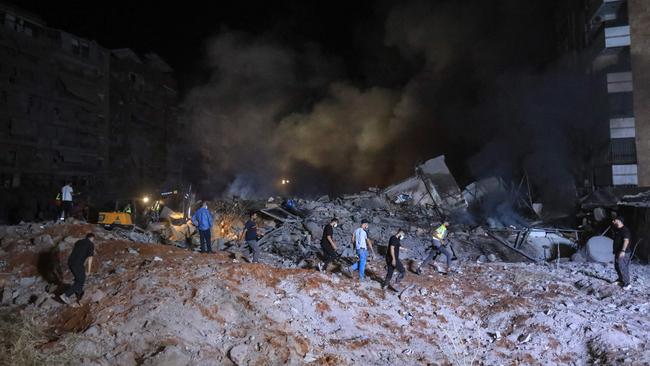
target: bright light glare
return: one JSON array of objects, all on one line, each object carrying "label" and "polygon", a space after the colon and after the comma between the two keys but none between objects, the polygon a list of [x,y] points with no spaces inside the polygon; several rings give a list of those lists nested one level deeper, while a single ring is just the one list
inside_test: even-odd
[{"label": "bright light glare", "polygon": [[144,196],[146,197],[142,197],[144,198],[142,199],[144,203],[148,203],[149,202],[149,198],[148,196]]}]

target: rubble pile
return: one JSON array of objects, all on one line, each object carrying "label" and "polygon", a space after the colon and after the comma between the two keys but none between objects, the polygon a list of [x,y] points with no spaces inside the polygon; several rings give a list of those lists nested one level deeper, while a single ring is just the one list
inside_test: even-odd
[{"label": "rubble pile", "polygon": [[[287,268],[312,267],[321,252],[320,242],[323,228],[333,218],[339,218],[339,226],[334,232],[334,239],[339,245],[340,256],[350,258],[355,255],[351,245],[351,234],[365,218],[370,222],[368,233],[380,254],[384,253],[390,236],[399,228],[404,229],[408,236],[403,241],[403,258],[410,260],[419,260],[425,257],[431,246],[431,233],[434,226],[439,225],[441,218],[432,205],[395,204],[380,191],[368,191],[332,199],[326,196],[316,200],[297,199],[294,204],[293,212],[286,210],[276,203],[280,198],[258,201],[215,200],[210,202],[209,206],[213,216],[212,238],[214,247],[234,254],[246,251],[239,239],[249,212],[254,211],[259,214],[258,227],[263,235],[259,242],[263,262]],[[482,256],[491,256],[506,261],[527,261],[526,256],[506,247],[489,235],[483,228],[464,225],[451,226],[449,238],[457,259],[461,261],[475,261]],[[148,229],[154,237],[160,237],[161,242],[184,248],[199,248],[199,239],[195,228],[188,222],[174,224],[168,221],[150,225]]]},{"label": "rubble pile", "polygon": [[[282,364],[296,365],[397,364],[643,364],[650,360],[650,274],[647,266],[632,265],[633,290],[625,291],[607,281],[616,277],[612,264],[564,262],[560,264],[491,262],[486,254],[483,263],[463,262],[455,274],[444,276],[427,269],[420,277],[408,271],[399,291],[381,290],[379,279],[384,276],[383,258],[369,260],[368,281],[361,283],[338,272],[321,273],[312,269],[282,268],[266,264],[244,263],[226,251],[207,256],[170,245],[138,243],[120,239],[100,227],[84,224],[24,225],[0,228],[2,313],[18,314],[49,335],[35,347],[44,354],[71,352],[80,365],[225,365]],[[63,264],[73,242],[89,231],[96,232],[96,267],[89,277],[80,309],[65,306],[52,297],[73,279],[69,271],[43,258],[43,253],[55,253]],[[307,203],[324,218],[331,216],[329,210],[347,206],[331,202]],[[292,223],[269,238],[300,230],[302,223]],[[270,250],[264,259],[280,255]],[[350,204],[351,216],[358,206]],[[314,213],[307,215],[315,220],[320,216]]]}]

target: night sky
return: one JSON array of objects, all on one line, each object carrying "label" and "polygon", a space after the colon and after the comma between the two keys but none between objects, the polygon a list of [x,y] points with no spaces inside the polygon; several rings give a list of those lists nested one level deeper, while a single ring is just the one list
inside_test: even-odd
[{"label": "night sky", "polygon": [[369,30],[373,26],[381,26],[381,15],[388,7],[387,2],[360,0],[343,2],[293,1],[223,1],[204,2],[190,1],[163,6],[159,1],[102,1],[42,1],[24,0],[14,2],[19,6],[40,16],[51,26],[97,41],[106,48],[131,48],[143,52],[153,51],[159,54],[175,68],[186,87],[192,76],[200,73],[204,41],[224,29],[234,29],[256,34],[271,34],[289,43],[313,41],[321,45],[327,54],[335,55],[345,61],[351,77],[361,77],[363,72],[359,63],[359,33]]},{"label": "night sky", "polygon": [[[193,145],[198,171],[192,176],[217,193],[225,189],[234,194],[244,190],[268,193],[272,182],[286,175],[293,177],[303,194],[333,193],[386,185],[412,174],[414,165],[442,153],[462,184],[493,175],[515,180],[525,171],[541,190],[570,179],[583,162],[579,144],[570,139],[589,130],[587,85],[578,72],[565,68],[557,44],[564,35],[558,32],[558,20],[567,15],[557,11],[565,0],[506,0],[354,1],[181,2],[171,6],[152,1],[96,3],[87,1],[63,2],[21,1],[18,5],[41,16],[49,25],[96,41],[108,48],[130,47],[140,52],[156,51],[176,69],[181,86],[183,115],[197,131]],[[551,165],[556,173],[548,174]]]},{"label": "night sky", "polygon": [[[200,76],[205,40],[225,29],[232,29],[258,35],[266,34],[290,44],[312,41],[320,45],[326,55],[338,58],[344,64],[346,77],[358,82],[392,85],[408,81],[408,67],[413,66],[400,60],[392,48],[384,48],[384,23],[389,12],[398,1],[357,0],[353,1],[218,1],[210,2],[188,1],[169,6],[156,1],[56,1],[20,0],[15,4],[42,17],[49,26],[61,29],[83,37],[96,40],[106,48],[132,48],[141,52],[153,51],[159,54],[175,68],[184,87],[191,87],[193,78]],[[554,32],[554,1],[533,0],[529,1],[502,1],[520,4],[505,10],[497,6],[481,7],[486,24],[484,37],[500,36],[500,23],[506,23],[520,41],[510,46],[517,49],[517,58],[504,61],[503,67],[538,67],[546,65],[556,56],[553,49],[556,36]],[[441,4],[441,9],[454,0],[430,0],[430,4]],[[466,2],[478,4],[486,2],[474,0]]]}]

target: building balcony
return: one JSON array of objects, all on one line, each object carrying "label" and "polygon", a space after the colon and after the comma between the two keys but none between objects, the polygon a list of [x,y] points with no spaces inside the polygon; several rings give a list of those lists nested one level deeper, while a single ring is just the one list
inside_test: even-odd
[{"label": "building balcony", "polygon": [[635,121],[634,117],[624,117],[620,118],[613,118],[609,120],[610,126],[610,139],[617,139],[630,138],[634,139],[636,136],[635,125]]},{"label": "building balcony", "polygon": [[629,52],[629,47],[631,43],[630,30],[629,25],[621,25],[619,26],[603,26],[601,30],[591,42],[589,51],[592,55],[593,63],[593,70],[596,72],[615,66],[625,61],[626,57]]},{"label": "building balcony", "polygon": [[626,72],[616,72],[608,73],[606,77],[607,81],[607,90],[609,94],[614,93],[633,92],[633,85],[632,74],[631,70]]},{"label": "building balcony", "polygon": [[621,164],[619,165],[612,165],[612,179],[613,185],[618,186],[634,186],[638,185],[638,168],[636,164]]}]

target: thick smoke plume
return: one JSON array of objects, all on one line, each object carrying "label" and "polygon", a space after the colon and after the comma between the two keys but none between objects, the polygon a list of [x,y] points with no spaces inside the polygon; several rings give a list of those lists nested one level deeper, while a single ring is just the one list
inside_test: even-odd
[{"label": "thick smoke plume", "polygon": [[[184,105],[200,157],[204,190],[214,193],[265,195],[276,191],[278,179],[289,176],[300,193],[330,193],[388,184],[413,173],[413,165],[444,152],[463,183],[494,174],[508,179],[528,174],[534,186],[546,199],[559,192],[573,195],[570,185],[581,163],[581,145],[574,138],[588,133],[588,84],[575,73],[560,67],[554,62],[553,21],[543,17],[551,6],[545,4],[521,6],[520,1],[509,0],[497,2],[416,1],[393,7],[385,16],[382,44],[362,49],[379,49],[397,55],[382,70],[395,70],[393,75],[368,75],[363,85],[346,80],[339,60],[327,57],[313,44],[287,46],[272,36],[256,37],[226,30],[207,43],[208,79],[189,93]],[[385,82],[404,74],[404,69],[410,72],[396,87]]]}]

